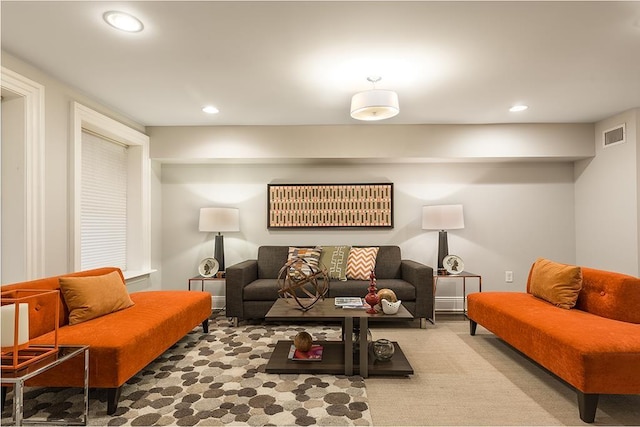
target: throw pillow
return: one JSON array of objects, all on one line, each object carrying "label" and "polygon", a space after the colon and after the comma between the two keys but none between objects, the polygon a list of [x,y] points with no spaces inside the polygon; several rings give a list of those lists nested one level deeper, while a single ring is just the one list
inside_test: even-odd
[{"label": "throw pillow", "polygon": [[347,263],[347,278],[357,280],[368,280],[370,277],[371,271],[375,269],[377,255],[379,248],[377,247],[366,247],[360,248],[352,247],[349,252]]},{"label": "throw pillow", "polygon": [[347,279],[346,273],[348,256],[350,250],[350,246],[324,246],[320,258],[320,264],[326,268],[330,279],[337,279],[345,282]]},{"label": "throw pillow", "polygon": [[69,310],[69,324],[73,325],[117,311],[130,307],[134,304],[127,291],[126,286],[118,272],[114,271],[108,274],[99,276],[71,277],[63,277],[59,279],[60,287],[66,304]]},{"label": "throw pillow", "polygon": [[582,287],[582,269],[578,266],[557,263],[540,257],[533,265],[529,277],[529,282],[528,286],[530,293],[537,297],[545,300],[561,308],[569,309],[574,307],[578,298],[579,293]]},{"label": "throw pillow", "polygon": [[[307,262],[300,262],[300,265],[296,264],[300,271],[306,275],[311,274],[311,267],[319,267],[320,256],[322,251],[322,247],[307,248],[289,247],[287,263],[296,258],[302,259]],[[295,269],[292,265],[290,269],[290,274],[293,273],[296,279],[300,279],[299,275],[295,273]]]}]

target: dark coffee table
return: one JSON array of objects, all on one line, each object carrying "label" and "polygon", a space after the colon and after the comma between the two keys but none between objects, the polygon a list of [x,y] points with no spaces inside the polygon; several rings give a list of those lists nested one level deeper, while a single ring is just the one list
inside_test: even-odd
[{"label": "dark coffee table", "polygon": [[359,343],[367,343],[368,321],[393,321],[414,319],[410,312],[402,305],[395,315],[386,315],[382,313],[372,314],[367,313],[365,309],[348,309],[336,307],[333,298],[328,298],[322,301],[318,301],[309,311],[302,311],[299,307],[284,299],[277,300],[264,318],[270,321],[341,321],[343,341],[313,341],[324,347],[322,361],[296,361],[288,359],[288,354],[292,344],[292,340],[279,340],[264,370],[268,373],[297,373],[354,375],[355,371],[364,378],[370,375],[394,375],[401,376],[412,375],[414,371],[397,342],[393,343],[395,347],[393,358],[389,361],[382,362],[375,360],[367,345],[366,351],[359,351],[359,357],[355,357],[353,344],[354,318],[359,319],[360,326],[359,337]]}]

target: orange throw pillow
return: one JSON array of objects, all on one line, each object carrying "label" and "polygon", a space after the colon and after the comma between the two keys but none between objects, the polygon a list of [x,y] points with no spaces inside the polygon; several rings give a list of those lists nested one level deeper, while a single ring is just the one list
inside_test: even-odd
[{"label": "orange throw pillow", "polygon": [[130,307],[134,304],[127,291],[126,286],[118,272],[114,271],[108,274],[99,276],[69,277],[63,277],[59,278],[60,288],[69,311],[69,324],[73,325],[117,311]]},{"label": "orange throw pillow", "polygon": [[361,280],[369,280],[371,271],[375,269],[377,255],[379,248],[377,247],[366,247],[362,248],[352,247],[349,252],[347,263],[347,268],[346,275],[348,279]]},{"label": "orange throw pillow", "polygon": [[578,266],[557,263],[540,257],[533,265],[529,277],[529,287],[530,293],[537,297],[547,301],[558,307],[566,309],[570,309],[574,307],[578,298],[579,293],[582,287],[582,269]]}]

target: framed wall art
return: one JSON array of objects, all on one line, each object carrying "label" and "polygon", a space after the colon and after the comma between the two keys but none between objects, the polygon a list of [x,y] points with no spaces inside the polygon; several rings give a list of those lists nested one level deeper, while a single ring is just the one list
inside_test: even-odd
[{"label": "framed wall art", "polygon": [[268,229],[310,228],[322,228],[326,227],[339,228],[359,227],[382,228],[393,228],[393,183],[377,183],[375,184],[268,184],[267,188],[268,196]]}]

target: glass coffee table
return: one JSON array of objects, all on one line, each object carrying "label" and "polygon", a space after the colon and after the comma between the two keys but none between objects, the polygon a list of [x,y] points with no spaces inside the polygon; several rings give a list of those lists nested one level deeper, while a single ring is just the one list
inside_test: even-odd
[{"label": "glass coffee table", "polygon": [[350,376],[356,373],[365,378],[371,375],[385,375],[406,376],[414,373],[413,369],[397,342],[393,342],[395,350],[392,360],[381,362],[374,359],[367,345],[367,351],[359,351],[358,356],[354,355],[353,333],[354,329],[354,318],[359,320],[359,343],[366,343],[369,322],[406,320],[414,319],[411,313],[402,305],[395,315],[387,315],[382,313],[372,314],[367,313],[365,309],[349,309],[336,307],[333,298],[327,298],[322,301],[318,301],[310,310],[304,311],[283,299],[278,299],[265,316],[265,320],[272,321],[338,321],[342,323],[342,341],[313,341],[318,344],[323,346],[322,360],[313,362],[289,360],[288,356],[293,340],[279,340],[264,370],[268,373],[299,373],[322,374],[342,374]]},{"label": "glass coffee table", "polygon": [[[10,385],[14,386],[13,409],[13,420],[16,426],[27,424],[36,424],[49,423],[54,424],[64,421],[64,425],[81,425],[86,426],[88,422],[88,381],[89,359],[89,346],[83,345],[74,346],[66,345],[59,345],[57,353],[28,365],[22,369],[18,370],[7,369],[3,365],[1,382],[2,386],[3,398],[6,391],[6,387]],[[84,361],[84,411],[82,419],[74,420],[23,419],[24,404],[23,401],[23,394],[26,381],[52,368],[73,358],[81,355],[83,353]]]}]

